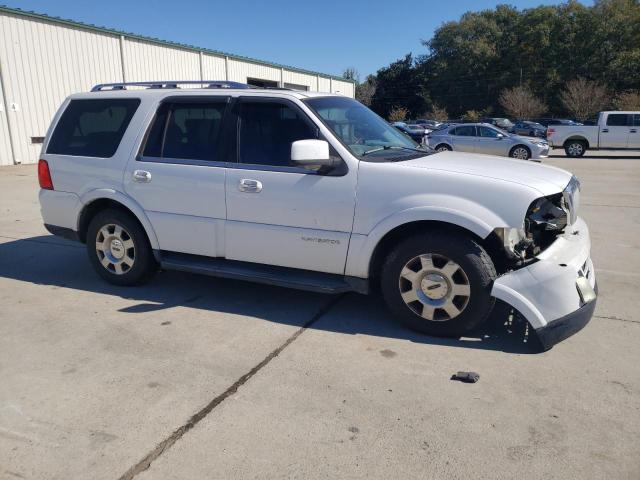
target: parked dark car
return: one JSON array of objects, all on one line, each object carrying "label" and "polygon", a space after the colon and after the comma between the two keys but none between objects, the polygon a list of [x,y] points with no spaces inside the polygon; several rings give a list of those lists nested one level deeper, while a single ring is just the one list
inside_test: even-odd
[{"label": "parked dark car", "polygon": [[422,144],[426,133],[425,127],[420,125],[412,125],[402,122],[395,122],[391,124],[395,127],[395,128],[409,136],[415,141],[420,144]]},{"label": "parked dark car", "polygon": [[518,135],[533,136],[537,137],[546,138],[546,127],[537,122],[527,121],[519,121],[515,123],[513,129],[513,133]]},{"label": "parked dark car", "polygon": [[435,129],[441,125],[441,122],[435,121],[437,120],[423,119],[417,119],[408,123],[418,124],[419,125],[423,125],[428,129],[434,130]]},{"label": "parked dark car", "polygon": [[501,117],[486,117],[480,120],[483,123],[487,123],[497,127],[508,132],[513,132],[514,123],[510,119]]},{"label": "parked dark car", "polygon": [[577,122],[569,119],[544,118],[537,119],[533,119],[530,121],[538,123],[546,127],[553,125],[568,125],[570,126],[577,125]]}]

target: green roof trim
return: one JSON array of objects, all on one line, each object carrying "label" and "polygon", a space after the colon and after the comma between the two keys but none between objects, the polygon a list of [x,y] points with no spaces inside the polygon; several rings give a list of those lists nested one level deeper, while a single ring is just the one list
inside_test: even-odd
[{"label": "green roof trim", "polygon": [[0,13],[5,13],[33,18],[59,24],[112,35],[122,36],[133,39],[171,47],[178,48],[195,52],[201,52],[228,58],[276,68],[281,68],[299,73],[317,76],[332,79],[349,83],[355,83],[355,81],[336,76],[276,63],[233,54],[211,49],[194,46],[141,35],[109,28],[48,15],[32,11],[28,11],[3,5],[0,5]]}]

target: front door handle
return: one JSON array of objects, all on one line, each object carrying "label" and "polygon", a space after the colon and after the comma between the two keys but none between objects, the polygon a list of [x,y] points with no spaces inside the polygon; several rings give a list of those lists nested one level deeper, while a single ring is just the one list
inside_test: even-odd
[{"label": "front door handle", "polygon": [[632,129],[631,128],[630,133],[637,133],[637,129]]},{"label": "front door handle", "polygon": [[143,183],[149,183],[151,180],[151,173],[147,171],[143,170],[135,170],[133,173],[133,180],[134,182]]},{"label": "front door handle", "polygon": [[602,129],[601,131],[602,133],[606,133],[610,131],[607,129]]},{"label": "front door handle", "polygon": [[241,192],[250,193],[259,193],[262,189],[262,184],[260,181],[251,179],[241,179],[239,183],[238,187]]}]

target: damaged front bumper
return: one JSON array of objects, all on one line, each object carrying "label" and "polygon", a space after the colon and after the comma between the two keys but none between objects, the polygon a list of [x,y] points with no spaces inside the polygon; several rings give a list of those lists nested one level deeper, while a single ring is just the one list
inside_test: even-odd
[{"label": "damaged front bumper", "polygon": [[493,296],[507,303],[520,312],[532,326],[545,349],[549,349],[555,344],[576,333],[588,323],[594,312],[597,294],[595,273],[590,256],[590,241],[588,227],[582,219],[578,219],[570,232],[558,238],[544,251],[536,257],[536,262],[526,267],[506,273],[495,281],[492,290]]}]

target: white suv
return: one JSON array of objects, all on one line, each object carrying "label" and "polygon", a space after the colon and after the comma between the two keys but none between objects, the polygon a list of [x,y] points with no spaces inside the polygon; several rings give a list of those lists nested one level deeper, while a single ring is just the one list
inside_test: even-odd
[{"label": "white suv", "polygon": [[[48,231],[86,243],[89,259],[101,277],[117,285],[133,285],[148,280],[161,267],[330,293],[381,291],[390,309],[411,328],[433,335],[458,336],[483,323],[498,298],[519,311],[535,329],[545,349],[579,330],[590,320],[595,306],[596,287],[587,226],[577,215],[580,183],[570,173],[556,168],[504,158],[453,152],[430,153],[424,150],[357,101],[344,96],[277,89],[257,89],[229,82],[155,82],[151,83],[98,85],[90,92],[70,96],[58,111],[46,136],[38,169],[42,215]],[[204,88],[186,88],[201,83]]]}]

